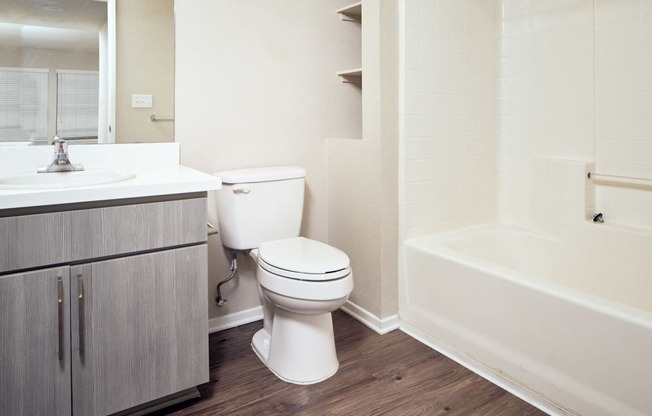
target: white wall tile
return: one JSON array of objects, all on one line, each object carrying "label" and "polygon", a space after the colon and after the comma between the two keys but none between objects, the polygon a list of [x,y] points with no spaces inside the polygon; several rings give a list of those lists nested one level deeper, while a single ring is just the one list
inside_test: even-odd
[{"label": "white wall tile", "polygon": [[[586,207],[593,205],[610,213],[609,219],[631,226],[643,226],[652,223],[652,198],[645,192],[593,184],[588,187],[584,172],[587,160],[595,160],[597,167],[619,173],[652,175],[652,0],[463,0],[423,0],[419,3],[420,17],[417,24],[414,3],[403,24],[418,26],[418,36],[414,35],[401,47],[411,49],[401,66],[421,73],[405,76],[411,94],[419,96],[419,126],[407,119],[402,142],[409,151],[411,161],[420,161],[419,167],[412,166],[410,179],[415,179],[417,170],[422,181],[422,199],[420,214],[411,216],[411,234],[467,225],[480,218],[501,220],[556,229],[585,218]],[[415,114],[417,106],[415,96],[403,99],[408,113]],[[481,206],[487,214],[474,215],[465,204]],[[551,226],[542,219],[543,212],[552,212]],[[442,183],[450,184],[450,192],[443,192]],[[410,137],[421,137],[418,148]]]},{"label": "white wall tile", "polygon": [[[402,140],[409,163],[409,180],[421,177],[419,199],[415,197],[416,191],[413,183],[404,183],[410,192],[401,203],[419,204],[418,214],[410,213],[410,235],[473,222],[472,214],[479,218],[478,210],[487,218],[491,218],[495,198],[493,192],[485,192],[480,178],[492,173],[480,172],[480,166],[487,168],[485,160],[490,160],[493,168],[496,123],[494,122],[497,75],[495,71],[498,43],[496,2],[469,0],[462,1],[424,0],[420,3],[421,8],[419,58],[421,63],[418,90],[414,78],[404,81],[411,83],[411,93],[419,94],[420,134],[421,140],[418,146],[406,136]],[[411,162],[420,161],[418,170]]]}]

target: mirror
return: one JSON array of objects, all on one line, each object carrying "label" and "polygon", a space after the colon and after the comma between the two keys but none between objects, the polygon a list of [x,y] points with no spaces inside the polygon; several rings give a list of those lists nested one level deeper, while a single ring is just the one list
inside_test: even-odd
[{"label": "mirror", "polygon": [[[77,143],[174,142],[174,0],[3,0],[0,4],[0,143],[49,144],[55,134]],[[151,105],[141,103],[142,96],[150,98]]]}]

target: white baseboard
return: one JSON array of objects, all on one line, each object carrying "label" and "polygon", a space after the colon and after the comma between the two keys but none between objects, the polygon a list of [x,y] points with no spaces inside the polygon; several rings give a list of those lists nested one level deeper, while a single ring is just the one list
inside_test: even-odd
[{"label": "white baseboard", "polygon": [[432,337],[404,322],[400,322],[400,330],[431,348],[436,350],[456,362],[517,397],[545,412],[550,415],[557,416],[564,416],[577,415],[577,413],[571,411],[560,407],[507,378],[500,376],[489,368],[444,344]]},{"label": "white baseboard", "polygon": [[257,307],[234,313],[209,319],[208,325],[209,333],[212,333],[235,327],[263,319],[263,313],[262,306],[257,306]]},{"label": "white baseboard", "polygon": [[[397,314],[389,317],[381,319],[359,306],[349,301],[340,308],[341,309],[376,332],[382,335],[399,328],[399,322]],[[210,319],[208,325],[209,333],[212,333],[235,327],[263,319],[262,305],[253,308],[238,312]]]},{"label": "white baseboard", "polygon": [[398,315],[394,315],[381,319],[363,308],[349,301],[347,301],[340,309],[364,324],[379,334],[385,334],[399,328],[399,322]]}]

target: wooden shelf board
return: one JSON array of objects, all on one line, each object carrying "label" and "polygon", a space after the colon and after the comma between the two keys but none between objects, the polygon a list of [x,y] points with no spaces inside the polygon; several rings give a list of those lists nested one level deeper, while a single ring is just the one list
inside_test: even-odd
[{"label": "wooden shelf board", "polygon": [[339,9],[335,12],[340,14],[341,19],[346,21],[350,21],[361,22],[362,18],[362,2],[360,1]]},{"label": "wooden shelf board", "polygon": [[361,83],[362,73],[362,68],[356,68],[352,69],[338,72],[336,74],[342,78],[342,82],[349,83]]}]

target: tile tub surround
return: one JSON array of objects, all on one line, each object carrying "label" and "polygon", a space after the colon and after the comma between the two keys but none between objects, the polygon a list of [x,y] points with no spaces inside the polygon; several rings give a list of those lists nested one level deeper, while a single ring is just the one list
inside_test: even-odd
[{"label": "tile tub surround", "polygon": [[[544,156],[588,160],[593,159],[592,148],[592,76],[590,64],[592,60],[591,28],[584,17],[593,10],[582,1],[580,25],[572,26],[565,14],[544,11],[545,2],[485,1],[456,2],[404,0],[404,19],[402,27],[402,158],[402,218],[407,237],[464,226],[496,219],[526,224],[530,219],[533,167],[532,158]],[[547,27],[538,31],[530,25],[545,12]],[[575,42],[566,42],[566,35],[580,39]]]},{"label": "tile tub surround", "polygon": [[[545,157],[594,161],[597,172],[629,176],[652,177],[652,108],[648,105],[652,100],[652,57],[650,43],[652,39],[652,7],[650,2],[637,0],[553,2],[538,0],[527,2],[503,0],[501,59],[499,63],[500,91],[497,112],[500,134],[497,152],[499,220],[537,226],[536,212],[527,200],[542,189],[532,185],[532,178],[540,174],[535,158]],[[625,227],[652,231],[652,193],[650,189],[625,183],[610,183],[595,181],[595,208],[604,213],[609,222]]]},{"label": "tile tub surround", "polygon": [[403,230],[409,237],[430,232],[489,221],[495,217],[496,198],[494,168],[495,163],[496,129],[495,105],[498,91],[497,61],[499,52],[498,26],[500,9],[497,1],[450,2],[429,0],[404,0],[400,2],[403,17],[400,23],[400,134],[402,143],[400,153],[400,207],[402,214]]},{"label": "tile tub surround", "polygon": [[[637,0],[608,1],[588,0],[565,2],[505,0],[456,2],[443,0],[401,0],[400,115],[401,119],[400,196],[402,230],[407,238],[495,219],[527,226],[537,226],[537,207],[530,202],[542,190],[533,185],[539,175],[537,158],[592,161],[598,172],[652,178],[652,89],[650,41],[652,37],[652,7],[650,2]],[[608,184],[604,182],[595,182],[595,207],[613,222],[625,227],[652,231],[652,194],[647,187]]]},{"label": "tile tub surround", "polygon": [[[69,188],[41,189],[0,189],[0,209],[4,209],[106,200],[198,192],[220,189],[221,181],[216,177],[179,165],[179,145],[175,143],[168,144],[148,144],[70,145],[68,149],[70,160],[74,163],[81,163],[87,168],[103,168],[128,171],[136,173],[136,177],[130,180],[101,185]],[[13,147],[0,147],[0,160],[4,161],[0,169],[0,177],[18,172],[34,172],[37,168],[48,164],[52,157],[52,146],[31,146]]]},{"label": "tile tub surround", "polygon": [[[400,174],[399,181],[401,242],[479,223],[496,221],[532,228],[563,238],[575,234],[588,241],[607,241],[626,253],[649,247],[652,236],[652,193],[649,188],[587,180],[587,171],[629,176],[652,177],[652,98],[651,79],[652,2],[635,0],[599,1],[497,0],[493,1],[401,0],[400,81]],[[431,301],[438,296],[454,299],[462,311],[459,317],[494,312],[505,305],[488,305],[486,311],[468,306],[489,303],[484,299],[470,299],[468,288],[484,288],[492,278],[461,281],[451,276],[442,265],[420,264],[402,248],[400,253],[399,310],[403,325],[418,324],[425,337],[442,337],[443,329],[450,329],[451,311],[432,311],[430,304],[441,309],[447,300]],[[536,315],[548,307],[530,307],[527,292],[513,297],[501,291],[495,299],[511,299],[520,305],[517,314],[545,326],[549,317]],[[482,68],[473,65],[475,52],[482,50],[478,20],[490,24],[493,18],[494,32],[484,34],[484,41],[493,42],[493,60],[486,60]],[[590,407],[591,395],[572,383],[582,373],[572,373],[566,386],[558,387],[560,396],[585,395],[585,404]],[[614,261],[646,278],[646,271],[641,262],[630,265],[622,256]],[[517,358],[507,355],[506,364],[489,365],[507,373]],[[604,212],[606,224],[596,224],[589,220],[594,211]],[[639,414],[649,410],[643,395],[637,396]],[[638,414],[626,411],[590,411],[586,414]],[[490,140],[482,141],[473,136],[483,126]],[[581,277],[606,283],[613,281],[590,273]],[[562,311],[550,300],[544,301],[554,315]],[[432,279],[425,279],[424,270],[440,270]],[[609,326],[610,317],[587,320]],[[625,409],[629,400],[625,391],[618,399]],[[619,358],[606,356],[603,364],[612,366]],[[478,358],[478,352],[462,346],[458,349]],[[445,348],[456,340],[450,337],[437,346]],[[555,358],[542,358],[543,365],[555,365]],[[645,376],[636,375],[634,383],[645,384]],[[570,309],[564,309],[568,317],[578,316]],[[479,76],[487,82],[483,85],[473,80]],[[457,335],[469,335],[464,327]],[[583,273],[573,266],[568,272]],[[496,279],[498,289],[505,281]],[[462,288],[459,296],[451,289]],[[490,328],[480,323],[473,328]],[[492,102],[481,99],[490,95]],[[423,296],[421,304],[414,297]]]}]

